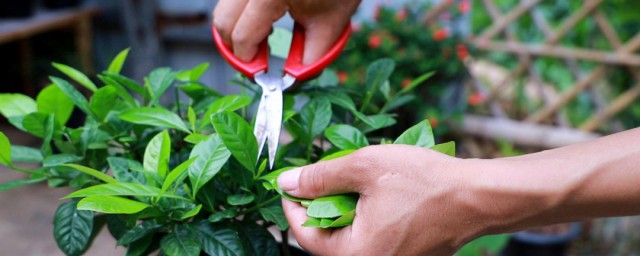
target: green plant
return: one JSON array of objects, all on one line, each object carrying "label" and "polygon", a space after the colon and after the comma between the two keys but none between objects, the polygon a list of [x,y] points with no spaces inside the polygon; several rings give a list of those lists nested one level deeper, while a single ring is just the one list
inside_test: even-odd
[{"label": "green plant", "polygon": [[[86,91],[89,98],[68,81],[58,77],[50,77],[52,84],[40,92],[35,100],[20,94],[0,94],[0,112],[17,128],[42,139],[42,147],[36,148],[12,145],[6,136],[0,132],[0,163],[30,176],[26,179],[0,185],[0,191],[23,185],[45,182],[52,187],[68,186],[74,190],[58,208],[54,221],[54,236],[60,249],[68,255],[81,255],[90,244],[95,233],[106,226],[119,245],[127,248],[127,255],[145,255],[158,250],[167,255],[197,255],[203,252],[212,255],[279,255],[279,246],[267,228],[274,225],[284,231],[288,226],[281,207],[275,179],[283,170],[345,155],[367,145],[391,143],[389,138],[371,135],[374,131],[393,125],[396,119],[390,114],[365,115],[358,109],[365,109],[369,95],[379,92],[392,73],[393,61],[375,61],[366,73],[366,92],[337,86],[336,75],[328,71],[316,80],[302,86],[298,91],[285,96],[284,124],[293,141],[280,145],[274,171],[267,170],[266,159],[257,159],[257,143],[252,131],[250,111],[259,97],[259,87],[239,77],[232,82],[243,87],[243,95],[223,95],[199,83],[198,79],[208,67],[206,63],[189,70],[175,71],[168,68],[160,68],[153,71],[140,83],[119,74],[128,54],[126,49],[114,59],[109,68],[98,76],[102,84],[97,84],[85,75],[69,66],[58,64],[53,65]],[[426,120],[405,133],[394,142],[428,147],[435,146],[430,125]],[[348,208],[330,217],[310,207],[310,215],[327,219],[314,226],[333,227],[349,224],[354,212]],[[68,127],[67,123],[76,108],[86,116],[80,127]],[[318,202],[345,204],[344,196],[310,201],[310,206]],[[452,142],[433,148],[451,154],[454,149]],[[18,162],[38,163],[38,168],[28,169],[17,166]],[[389,97],[398,97],[394,92],[387,92]],[[295,108],[296,102],[304,105],[299,109]],[[165,108],[165,101],[173,101]]]}]

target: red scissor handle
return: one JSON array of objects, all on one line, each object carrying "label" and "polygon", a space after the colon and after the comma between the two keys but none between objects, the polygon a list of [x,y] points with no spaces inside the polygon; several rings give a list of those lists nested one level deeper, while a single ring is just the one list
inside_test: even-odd
[{"label": "red scissor handle", "polygon": [[230,47],[225,44],[215,26],[212,26],[212,30],[215,44],[218,48],[220,53],[225,60],[230,63],[230,65],[253,81],[255,75],[263,71],[267,71],[268,67],[269,55],[269,50],[268,41],[264,40],[259,46],[259,50],[254,59],[249,62],[243,61],[236,57]]},{"label": "red scissor handle", "polygon": [[300,82],[312,79],[320,75],[324,69],[338,57],[348,42],[351,31],[351,23],[347,24],[342,33],[331,49],[326,53],[325,53],[321,59],[310,65],[305,65],[302,63],[304,50],[305,38],[305,32],[301,25],[296,24],[294,27],[293,36],[290,51],[284,67],[284,72],[296,78],[296,81]]},{"label": "red scissor handle", "polygon": [[[301,25],[295,23],[293,31],[293,36],[290,51],[284,67],[284,71],[295,78],[299,82],[308,80],[318,76],[322,73],[323,69],[336,59],[347,44],[351,31],[351,23],[347,25],[334,45],[321,59],[310,65],[305,65],[302,63],[304,51],[305,37],[305,32]],[[232,66],[246,76],[253,80],[255,75],[263,71],[268,71],[269,53],[269,47],[266,39],[260,44],[258,53],[251,62],[246,62],[239,59],[234,55],[232,50],[223,41],[216,28],[212,25],[212,30],[215,43],[224,59]]]}]

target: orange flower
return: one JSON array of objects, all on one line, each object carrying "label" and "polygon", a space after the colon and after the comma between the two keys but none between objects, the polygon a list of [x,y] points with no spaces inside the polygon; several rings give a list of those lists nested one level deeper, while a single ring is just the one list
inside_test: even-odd
[{"label": "orange flower", "polygon": [[406,20],[408,15],[407,12],[408,11],[404,8],[397,12],[395,17],[396,21],[397,21],[401,22]]},{"label": "orange flower", "polygon": [[445,29],[437,29],[432,35],[433,39],[436,41],[441,41],[447,38],[448,36],[448,31]]},{"label": "orange flower", "polygon": [[339,71],[337,74],[339,82],[342,83],[346,82],[348,79],[348,73],[343,71]]},{"label": "orange flower", "polygon": [[467,0],[463,0],[458,6],[459,11],[462,13],[467,13],[470,9],[470,2]]},{"label": "orange flower", "polygon": [[485,97],[482,93],[478,92],[476,92],[474,93],[468,97],[468,104],[471,106],[477,106],[485,102]]},{"label": "orange flower", "polygon": [[406,88],[407,87],[411,84],[412,80],[408,78],[406,78],[402,80],[401,85],[402,88]]},{"label": "orange flower", "polygon": [[456,47],[456,51],[458,58],[462,61],[464,61],[469,55],[469,53],[467,48],[464,44],[458,43]]},{"label": "orange flower", "polygon": [[369,38],[368,44],[370,48],[375,49],[381,46],[382,42],[382,37],[379,35],[371,35]]}]

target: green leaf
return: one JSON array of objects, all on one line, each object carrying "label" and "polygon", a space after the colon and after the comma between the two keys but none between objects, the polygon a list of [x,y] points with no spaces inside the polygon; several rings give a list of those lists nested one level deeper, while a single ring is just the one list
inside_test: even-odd
[{"label": "green leaf", "polygon": [[456,152],[455,143],[454,141],[450,141],[450,142],[440,144],[434,145],[436,146],[431,147],[431,149],[436,151],[450,156],[455,157]]},{"label": "green leaf", "polygon": [[203,251],[209,255],[226,256],[241,256],[245,255],[243,248],[242,243],[235,230],[221,225],[214,225],[206,221],[202,221],[196,224],[196,228]]},{"label": "green leaf", "polygon": [[13,162],[32,163],[42,163],[43,161],[43,157],[42,152],[38,149],[22,146],[14,145],[12,146],[11,147],[11,157]]},{"label": "green leaf", "polygon": [[187,226],[183,225],[179,225],[174,228],[173,232],[166,235],[162,238],[161,242],[161,246],[162,250],[166,255],[171,256],[199,256],[202,249],[201,245],[198,240],[198,236],[193,233]]},{"label": "green leaf", "polygon": [[28,96],[21,94],[0,94],[0,112],[3,116],[7,118],[19,116],[23,116],[37,111],[37,103],[33,99]]},{"label": "green leaf", "polygon": [[317,162],[320,162],[327,161],[339,158],[350,154],[356,151],[355,149],[351,149],[349,150],[345,150],[339,151],[329,155],[322,158]]},{"label": "green leaf", "polygon": [[0,184],[0,192],[12,189],[17,187],[34,184],[47,180],[47,178],[45,177],[41,177],[37,178],[24,180],[18,180],[9,182],[2,184]]},{"label": "green leaf", "polygon": [[170,153],[171,147],[171,141],[168,132],[166,130],[154,136],[148,144],[145,151],[144,155],[143,166],[145,172],[153,176],[157,175],[163,181],[169,168]]},{"label": "green leaf", "polygon": [[399,93],[400,94],[402,94],[407,93],[411,91],[416,87],[421,84],[425,81],[432,77],[435,73],[434,71],[426,73],[415,79],[408,85],[402,89]]},{"label": "green leaf", "polygon": [[255,200],[255,198],[253,195],[249,194],[238,194],[236,195],[231,195],[227,197],[227,201],[230,205],[237,206],[247,205]]},{"label": "green leaf", "polygon": [[159,246],[159,242],[155,240],[153,234],[141,238],[137,241],[132,243],[127,247],[126,256],[142,256],[149,255],[153,252],[157,250]]},{"label": "green leaf", "polygon": [[484,236],[472,241],[461,248],[455,255],[464,256],[482,255],[489,254],[494,255],[498,254],[505,246],[509,242],[510,235],[506,234],[501,234],[499,235],[494,235]]},{"label": "green leaf", "polygon": [[366,138],[362,132],[356,128],[352,126],[346,125],[333,125],[335,126],[328,127],[325,131],[325,135],[330,142],[338,148],[343,150],[356,149],[368,146],[369,144]]},{"label": "green leaf", "polygon": [[344,108],[350,111],[355,112],[357,111],[355,104],[351,98],[346,93],[340,92],[336,92],[338,93],[332,93],[326,96],[327,99],[333,104]]},{"label": "green leaf", "polygon": [[54,237],[59,248],[63,252],[67,255],[74,256],[81,255],[86,249],[89,243],[93,229],[93,214],[91,211],[79,210],[76,207],[78,201],[74,200],[69,202],[61,204],[56,211],[54,218]]},{"label": "green leaf", "polygon": [[[195,111],[190,105],[188,108],[188,113],[187,115],[191,130],[193,130],[194,132],[198,131],[196,130],[196,126],[197,116]],[[205,123],[209,123],[207,122],[202,122]]]},{"label": "green leaf", "polygon": [[184,220],[192,217],[196,215],[200,212],[202,208],[202,204],[199,204],[191,210],[187,212],[180,217],[181,220]]},{"label": "green leaf", "polygon": [[89,196],[79,201],[78,206],[78,210],[87,210],[104,213],[111,214],[132,214],[137,213],[151,206],[151,205],[144,203],[125,198],[112,196]]},{"label": "green leaf", "polygon": [[108,71],[117,74],[119,74],[121,71],[130,51],[130,48],[128,48],[122,51],[113,59],[108,68]]},{"label": "green leaf", "polygon": [[192,187],[193,195],[196,195],[202,186],[211,180],[220,170],[224,166],[231,155],[231,152],[226,148],[219,134],[213,134],[205,141],[201,142],[195,146],[190,155],[191,158],[197,158],[193,164],[189,168],[188,174]]},{"label": "green leaf", "polygon": [[125,158],[115,157],[109,157],[107,159],[109,166],[115,177],[119,181],[123,182],[145,184],[146,180],[141,172],[132,172],[129,170],[143,170],[142,164],[134,160]]},{"label": "green leaf", "polygon": [[152,197],[156,197],[160,196],[173,198],[184,199],[184,198],[174,194],[166,192],[164,193],[158,188],[153,187],[145,185],[133,183],[127,183],[121,182],[119,183],[112,183],[97,185],[76,191],[66,196],[65,198],[71,198],[93,196],[133,196]]},{"label": "green leaf", "polygon": [[198,158],[191,158],[189,159],[173,169],[168,175],[164,182],[162,186],[162,191],[167,191],[174,183],[178,183],[178,184],[182,182],[186,176],[184,175],[186,170],[190,167],[190,165]]},{"label": "green leaf", "polygon": [[[207,119],[211,118],[211,115],[226,111],[232,112],[247,106],[251,104],[252,100],[250,97],[243,95],[228,95],[215,101],[207,110],[204,115],[204,118]],[[200,128],[204,128],[208,123],[203,121]]]},{"label": "green leaf", "polygon": [[271,189],[276,189],[278,188],[277,183],[277,179],[280,174],[286,171],[288,171],[296,168],[294,167],[286,167],[271,172],[259,178],[259,179],[264,181],[268,184]]},{"label": "green leaf", "polygon": [[109,72],[105,72],[103,75],[107,78],[116,83],[121,87],[126,88],[135,92],[142,96],[146,95],[145,94],[145,89],[139,84],[135,81],[129,78],[123,76],[116,73]]},{"label": "green leaf", "polygon": [[146,236],[154,233],[164,226],[158,223],[155,219],[151,220],[145,221],[139,224],[125,232],[117,241],[117,245],[128,245]]},{"label": "green leaf", "polygon": [[54,154],[56,155],[51,155],[45,158],[43,162],[43,167],[52,167],[62,165],[68,163],[76,162],[80,161],[84,159],[83,157],[70,154]]},{"label": "green leaf", "polygon": [[217,212],[208,217],[208,221],[211,222],[218,222],[224,219],[228,219],[236,217],[237,211],[235,208],[228,208],[223,211]]},{"label": "green leaf", "polygon": [[90,101],[90,108],[95,115],[97,120],[101,122],[105,120],[110,111],[112,111],[116,106],[116,102],[118,101],[118,97],[117,90],[112,86],[104,86],[94,93],[94,94]]},{"label": "green leaf", "polygon": [[365,96],[361,107],[360,112],[364,112],[365,111],[374,95],[385,82],[388,81],[395,68],[395,62],[391,59],[387,58],[383,58],[373,62],[368,66],[365,77],[365,84],[368,90]]},{"label": "green leaf", "polygon": [[181,81],[185,82],[194,81],[198,81],[202,75],[206,72],[210,65],[209,63],[203,63],[199,65],[190,70],[186,70],[177,74],[176,78]]},{"label": "green leaf", "polygon": [[71,84],[64,80],[58,77],[50,76],[50,80],[71,100],[73,101],[75,105],[87,115],[91,115],[92,114],[89,107],[89,103],[82,93],[75,89]]},{"label": "green leaf", "polygon": [[145,125],[167,128],[174,129],[188,133],[192,133],[191,132],[188,127],[178,115],[168,110],[161,108],[142,107],[142,108],[131,109],[126,111],[119,115],[119,118],[131,123]]},{"label": "green leaf", "polygon": [[212,116],[212,124],[224,143],[235,159],[243,165],[247,169],[254,173],[256,168],[258,153],[258,145],[252,129],[247,122],[238,115],[232,112],[222,112]]},{"label": "green leaf", "polygon": [[160,98],[171,85],[177,76],[177,72],[172,72],[170,68],[159,68],[152,71],[149,75],[147,79],[149,87],[149,92],[151,96],[151,103],[156,104]]},{"label": "green leaf", "polygon": [[410,128],[400,135],[393,144],[401,144],[412,145],[426,148],[430,148],[435,145],[434,136],[430,124],[428,120],[425,120]]},{"label": "green leaf", "polygon": [[8,138],[4,133],[0,132],[0,164],[2,164],[8,166],[12,166],[11,147],[11,146],[10,142]]},{"label": "green leaf", "polygon": [[334,220],[330,223],[327,225],[323,225],[320,227],[325,228],[336,228],[341,227],[348,226],[352,224],[354,219],[355,219],[355,210],[353,210],[349,212]]},{"label": "green leaf", "polygon": [[234,223],[234,228],[238,233],[238,235],[243,243],[244,251],[246,256],[279,256],[280,255],[279,245],[271,233],[265,228],[254,222],[248,221]]},{"label": "green leaf", "polygon": [[50,115],[51,114],[47,114],[39,112],[34,112],[25,116],[22,122],[23,127],[31,134],[42,139],[45,135],[47,126],[47,121]]},{"label": "green leaf", "polygon": [[305,132],[306,143],[311,143],[316,136],[322,133],[325,129],[330,123],[332,115],[331,105],[330,105],[329,101],[321,99],[313,99],[305,105],[301,110],[299,114],[301,120],[301,124]]},{"label": "green leaf", "polygon": [[57,69],[66,75],[70,78],[77,82],[81,85],[93,92],[97,91],[97,87],[96,86],[86,75],[79,71],[69,66],[62,64],[56,63],[51,64]]},{"label": "green leaf", "polygon": [[311,217],[307,217],[307,220],[301,225],[304,227],[321,227],[321,219]]},{"label": "green leaf", "polygon": [[364,128],[365,132],[369,132],[373,131],[394,125],[395,123],[396,125],[396,120],[390,115],[378,115],[364,116],[363,114],[359,113],[355,115],[370,127]]},{"label": "green leaf", "polygon": [[270,47],[270,53],[271,55],[282,59],[286,59],[289,53],[292,36],[292,32],[286,29],[278,27],[274,27],[272,32],[268,39],[268,43]]},{"label": "green leaf", "polygon": [[94,169],[74,164],[65,164],[62,166],[66,166],[72,168],[101,180],[106,183],[117,183],[118,181],[112,177],[106,174]]},{"label": "green leaf", "polygon": [[283,210],[281,206],[269,206],[271,207],[260,208],[259,212],[260,212],[261,216],[267,221],[273,222],[277,225],[279,229],[283,231],[288,229],[289,225],[284,214]]},{"label": "green leaf", "polygon": [[390,83],[387,79],[380,87],[379,90],[383,96],[386,101],[390,101],[391,100],[391,96],[390,94],[391,88]]},{"label": "green leaf", "polygon": [[43,89],[38,95],[36,100],[37,106],[38,111],[43,113],[50,114],[54,114],[56,121],[61,125],[65,125],[71,116],[74,108],[74,102],[70,99],[67,96],[61,89],[55,86],[50,85]]},{"label": "green leaf", "polygon": [[191,133],[193,134],[189,134],[186,138],[185,136],[184,141],[193,144],[197,144],[208,139],[209,139],[210,135],[206,135],[197,133]]},{"label": "green leaf", "polygon": [[357,196],[349,194],[350,195],[337,195],[324,197],[313,200],[309,206],[307,210],[307,214],[309,217],[320,218],[334,218],[339,217],[346,214],[351,211],[355,210],[358,198]]}]

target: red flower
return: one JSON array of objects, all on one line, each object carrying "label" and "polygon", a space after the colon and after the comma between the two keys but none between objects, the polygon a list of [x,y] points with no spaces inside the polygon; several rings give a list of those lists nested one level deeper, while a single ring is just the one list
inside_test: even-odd
[{"label": "red flower", "polygon": [[462,61],[464,61],[469,55],[469,53],[467,47],[463,44],[458,44],[456,47],[456,51],[458,58]]},{"label": "red flower", "polygon": [[468,104],[471,106],[477,106],[481,104],[485,101],[485,97],[482,93],[478,92],[477,92],[475,93],[474,93],[468,97]]},{"label": "red flower", "polygon": [[411,84],[412,80],[408,78],[406,78],[402,80],[401,85],[402,88],[406,88],[407,87]]},{"label": "red flower", "polygon": [[448,31],[445,29],[437,29],[432,35],[433,39],[436,41],[441,41],[447,38],[448,36]]},{"label": "red flower", "polygon": [[368,44],[370,48],[375,49],[381,46],[382,42],[382,37],[379,35],[370,35],[369,39]]},{"label": "red flower", "polygon": [[428,119],[430,124],[432,128],[437,128],[439,124],[439,120],[438,119],[434,117],[435,118]]},{"label": "red flower", "polygon": [[470,2],[468,0],[464,0],[459,4],[458,8],[461,13],[467,13],[470,9]]},{"label": "red flower", "polygon": [[404,9],[404,8],[397,12],[395,17],[396,21],[401,22],[406,20],[408,15],[406,9]]},{"label": "red flower", "polygon": [[351,28],[353,32],[357,32],[361,30],[362,26],[361,24],[357,23],[352,23]]},{"label": "red flower", "polygon": [[348,79],[348,73],[343,71],[339,71],[337,74],[339,82],[342,83],[346,82]]}]

